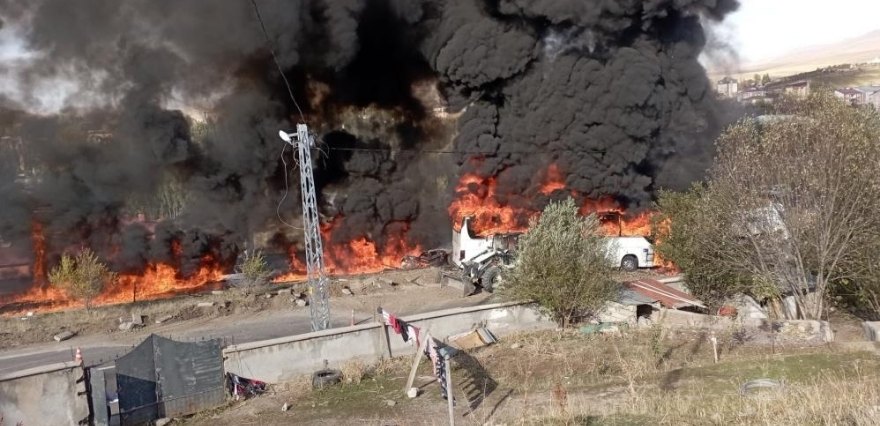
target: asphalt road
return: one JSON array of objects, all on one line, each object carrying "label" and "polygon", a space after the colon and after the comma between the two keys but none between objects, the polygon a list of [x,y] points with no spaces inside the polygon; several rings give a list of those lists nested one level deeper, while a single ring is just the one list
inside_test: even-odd
[{"label": "asphalt road", "polygon": [[[237,318],[233,319],[221,317],[205,321],[195,321],[195,324],[181,323],[175,326],[150,331],[178,341],[190,341],[204,339],[224,338],[227,344],[243,343],[311,332],[311,324],[307,311],[268,311],[251,318],[243,319]],[[126,341],[109,341],[103,336],[94,336],[76,337],[65,342],[42,344],[0,353],[0,376],[17,371],[49,364],[73,360],[76,348],[80,348],[85,365],[96,365],[123,355],[129,351],[147,336],[147,332],[134,335]],[[350,318],[334,317],[333,324],[348,324]]]},{"label": "asphalt road", "polygon": [[[177,341],[223,338],[228,345],[269,339],[311,332],[311,326],[308,310],[269,310],[252,314],[228,317],[206,318],[160,325],[149,325],[146,329],[135,333],[115,334],[113,339],[106,335],[78,336],[63,342],[49,342],[0,352],[0,376],[25,369],[55,363],[73,360],[76,348],[80,349],[86,365],[97,365],[124,355],[152,332]],[[425,303],[410,311],[398,313],[402,315],[409,315],[456,307],[469,306],[484,303],[486,298],[473,296],[432,303]],[[337,326],[348,326],[351,321],[350,315],[338,310],[331,318],[331,324]],[[355,323],[361,323],[373,320],[373,313],[355,313]]]}]

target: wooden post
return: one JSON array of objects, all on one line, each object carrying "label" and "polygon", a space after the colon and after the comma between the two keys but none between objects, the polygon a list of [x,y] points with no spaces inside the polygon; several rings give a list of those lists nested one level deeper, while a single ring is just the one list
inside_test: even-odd
[{"label": "wooden post", "polygon": [[455,423],[454,418],[454,399],[452,386],[451,369],[450,357],[447,354],[444,358],[446,377],[446,385],[448,406],[448,410],[450,426],[454,426]]},{"label": "wooden post", "polygon": [[412,388],[416,374],[421,358],[424,354],[424,352],[428,342],[431,338],[428,332],[427,328],[422,331],[420,329],[420,344],[414,356],[412,366],[408,378],[404,392],[408,392],[410,388]]},{"label": "wooden post", "polygon": [[[387,354],[389,360],[393,358],[391,348],[390,337],[388,329],[388,325],[385,322],[384,317],[380,315],[378,319],[382,324],[384,335]],[[383,308],[379,307],[377,309],[377,313],[381,313]]]},{"label": "wooden post", "polygon": [[388,329],[388,325],[383,323],[383,327],[385,342],[387,352],[388,360],[392,359],[392,353],[390,341],[390,337]]},{"label": "wooden post", "polygon": [[719,360],[718,356],[717,343],[717,339],[713,332],[712,336],[710,338],[711,343],[712,343],[714,359],[714,363],[716,363],[717,364]]}]

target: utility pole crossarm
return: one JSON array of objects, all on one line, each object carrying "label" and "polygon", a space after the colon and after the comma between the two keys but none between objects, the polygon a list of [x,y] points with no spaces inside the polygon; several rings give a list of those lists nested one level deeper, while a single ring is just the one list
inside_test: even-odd
[{"label": "utility pole crossarm", "polygon": [[324,270],[323,248],[318,211],[311,154],[311,150],[314,146],[314,140],[305,124],[297,124],[297,134],[293,135],[282,131],[278,133],[283,140],[297,149],[300,169],[300,174],[307,274],[309,287],[309,305],[313,331],[317,331],[329,328],[330,322],[328,284],[329,280]]}]

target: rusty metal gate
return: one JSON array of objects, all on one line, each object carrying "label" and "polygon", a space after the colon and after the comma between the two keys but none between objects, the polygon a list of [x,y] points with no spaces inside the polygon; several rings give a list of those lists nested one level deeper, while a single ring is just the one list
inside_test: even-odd
[{"label": "rusty metal gate", "polygon": [[156,335],[152,335],[128,353],[116,360],[116,390],[118,397],[120,425],[133,425],[147,423],[159,418],[186,415],[222,404],[225,399],[225,387],[220,339],[195,342],[178,342]]}]

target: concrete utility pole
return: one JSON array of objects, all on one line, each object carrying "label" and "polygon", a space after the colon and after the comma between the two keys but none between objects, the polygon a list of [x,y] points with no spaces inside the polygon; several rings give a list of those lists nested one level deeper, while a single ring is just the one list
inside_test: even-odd
[{"label": "concrete utility pole", "polygon": [[329,279],[326,275],[324,267],[323,248],[317,205],[311,154],[311,150],[314,146],[314,140],[306,124],[297,124],[297,133],[289,134],[284,131],[279,131],[280,138],[298,150],[298,157],[301,180],[302,205],[305,243],[307,273],[309,288],[309,306],[313,331],[325,330],[330,327],[330,316],[328,288]]}]

